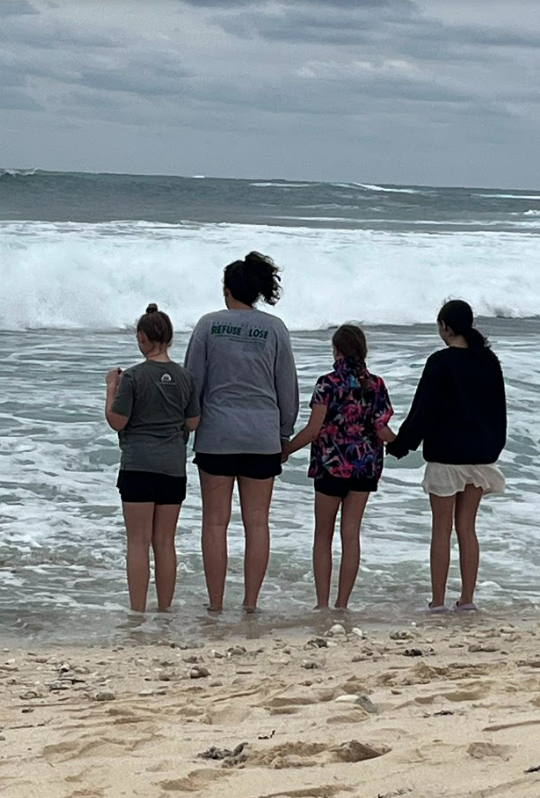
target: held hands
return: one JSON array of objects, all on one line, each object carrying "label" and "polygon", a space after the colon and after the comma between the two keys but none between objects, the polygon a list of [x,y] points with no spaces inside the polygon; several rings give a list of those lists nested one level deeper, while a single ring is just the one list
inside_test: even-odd
[{"label": "held hands", "polygon": [[290,450],[289,452],[290,445],[289,441],[284,440],[283,442],[282,440],[282,447],[281,460],[282,464],[286,463],[288,461],[290,454]]},{"label": "held hands", "polygon": [[116,390],[119,384],[122,372],[122,368],[116,367],[108,372],[106,376],[106,382],[107,388],[110,388]]}]

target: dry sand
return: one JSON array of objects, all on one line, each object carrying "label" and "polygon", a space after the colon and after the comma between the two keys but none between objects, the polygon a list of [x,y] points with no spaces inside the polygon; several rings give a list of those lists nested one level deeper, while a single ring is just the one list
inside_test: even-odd
[{"label": "dry sand", "polygon": [[[1,719],[0,795],[5,798],[89,798],[203,796],[210,798],[398,798],[487,797],[540,798],[540,772],[525,772],[540,765],[540,639],[536,629],[490,628],[470,618],[462,623],[444,619],[429,627],[373,632],[366,637],[338,631],[308,644],[308,636],[282,639],[235,640],[188,649],[167,645],[4,652],[0,657]],[[201,759],[200,754],[213,748],[231,750],[248,744],[229,757],[223,750],[213,753],[225,759]]]}]

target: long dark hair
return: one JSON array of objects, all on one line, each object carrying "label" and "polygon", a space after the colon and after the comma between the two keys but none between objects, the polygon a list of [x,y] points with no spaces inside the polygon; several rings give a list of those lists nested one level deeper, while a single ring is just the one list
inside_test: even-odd
[{"label": "long dark hair", "polygon": [[274,305],[280,300],[281,292],[279,270],[272,259],[257,252],[250,252],[244,259],[236,261],[228,265],[224,271],[224,286],[236,300],[251,307],[261,298],[269,305]]},{"label": "long dark hair", "polygon": [[468,347],[472,349],[489,349],[490,345],[488,340],[474,325],[474,315],[471,306],[466,302],[462,300],[452,300],[445,303],[438,314],[437,321],[449,327],[455,335],[462,335],[467,343]]},{"label": "long dark hair", "polygon": [[146,312],[139,320],[137,324],[137,333],[141,332],[145,334],[149,342],[170,346],[173,338],[173,327],[169,316],[165,313],[159,310],[157,304],[152,303],[147,306]]},{"label": "long dark hair", "polygon": [[354,363],[356,373],[361,389],[366,388],[366,361],[368,350],[367,340],[364,332],[359,326],[352,324],[344,324],[337,329],[332,338],[333,347],[344,357],[351,359]]}]

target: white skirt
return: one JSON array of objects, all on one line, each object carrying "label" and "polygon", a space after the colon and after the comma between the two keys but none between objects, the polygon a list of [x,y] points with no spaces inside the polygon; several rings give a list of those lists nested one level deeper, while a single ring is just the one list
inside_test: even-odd
[{"label": "white skirt", "polygon": [[506,484],[503,474],[495,464],[483,465],[452,465],[431,462],[427,464],[422,485],[426,493],[442,497],[448,497],[464,491],[467,485],[473,485],[478,488],[482,488],[484,494],[504,492]]}]

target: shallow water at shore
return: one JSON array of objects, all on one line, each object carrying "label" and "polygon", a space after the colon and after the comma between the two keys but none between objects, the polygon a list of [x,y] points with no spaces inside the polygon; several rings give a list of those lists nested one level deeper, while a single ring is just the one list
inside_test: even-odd
[{"label": "shallow water at shore", "polygon": [[[196,473],[191,465],[189,491],[181,516],[178,535],[179,575],[177,597],[172,615],[148,617],[142,626],[128,616],[123,557],[124,534],[115,480],[119,455],[114,434],[107,430],[102,413],[104,371],[117,364],[124,367],[138,360],[131,332],[39,331],[1,334],[0,417],[0,626],[4,640],[64,642],[117,640],[135,634],[146,640],[183,636],[259,633],[268,629],[315,629],[328,622],[312,612],[313,592],[310,563],[312,527],[312,488],[306,477],[307,452],[295,454],[277,483],[272,513],[272,560],[261,599],[262,614],[253,619],[243,619],[239,610],[242,582],[242,530],[236,505],[230,530],[230,571],[226,614],[218,621],[207,618],[199,543],[200,507]],[[536,618],[540,609],[539,442],[535,423],[540,392],[540,370],[536,362],[540,341],[540,320],[490,320],[481,325],[490,335],[507,377],[509,409],[509,442],[501,463],[509,484],[506,495],[486,498],[479,520],[482,554],[478,601],[492,617]],[[420,489],[423,461],[418,452],[401,462],[389,460],[379,492],[370,499],[363,530],[363,566],[348,622],[362,626],[419,620],[414,610],[428,597],[429,504]],[[396,425],[403,419],[426,356],[439,345],[433,326],[368,328],[371,369],[386,379],[396,412]],[[329,332],[295,333],[293,337],[301,384],[304,420],[314,379],[331,367]],[[459,584],[455,551],[449,585],[452,599]],[[188,338],[179,335],[172,356],[181,359]]]}]

